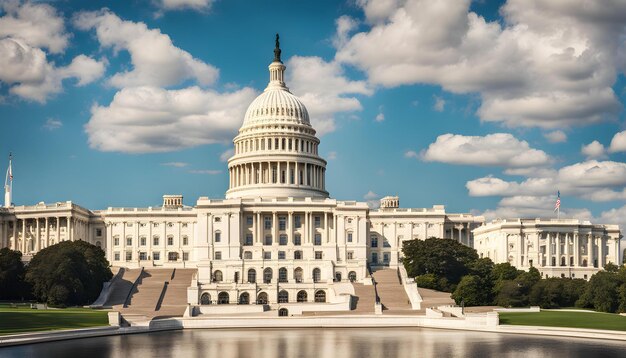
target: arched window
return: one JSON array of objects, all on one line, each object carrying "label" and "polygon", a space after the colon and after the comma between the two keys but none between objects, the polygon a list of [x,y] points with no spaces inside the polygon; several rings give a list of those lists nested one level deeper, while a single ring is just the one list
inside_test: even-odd
[{"label": "arched window", "polygon": [[315,268],[312,273],[313,275],[313,281],[316,283],[320,281],[321,279],[321,270],[319,268]]},{"label": "arched window", "polygon": [[248,283],[256,283],[256,270],[254,269],[249,269],[248,272]]},{"label": "arched window", "polygon": [[582,263],[583,268],[584,267],[587,267],[587,263],[588,264],[586,259],[584,259]]},{"label": "arched window", "polygon": [[556,266],[556,259],[557,258],[553,257],[551,259],[551,266]]},{"label": "arched window", "polygon": [[350,271],[348,275],[348,280],[349,278],[350,282],[355,282],[357,278],[356,273],[357,272],[351,271]]},{"label": "arched window", "polygon": [[342,278],[342,276],[341,272],[336,272],[335,275],[335,281],[337,282],[341,282]]},{"label": "arched window", "polygon": [[257,304],[267,304],[268,302],[268,297],[267,293],[263,292],[262,292],[258,294],[257,299]]},{"label": "arched window", "polygon": [[223,278],[223,275],[221,271],[220,270],[216,270],[215,272],[214,270],[213,277],[214,278],[213,281],[216,282],[222,282]]},{"label": "arched window", "polygon": [[279,269],[279,282],[284,283],[288,282],[287,275],[287,269],[283,267]]},{"label": "arched window", "polygon": [[320,303],[326,302],[326,294],[324,290],[319,290],[315,292],[315,302]]},{"label": "arched window", "polygon": [[281,308],[280,310],[279,308],[278,315],[280,317],[286,317],[290,314],[288,314],[288,310],[285,308]]},{"label": "arched window", "polygon": [[218,295],[218,304],[228,304],[229,302],[229,294],[226,292],[220,292]]},{"label": "arched window", "polygon": [[302,268],[299,267],[294,270],[294,278],[296,282],[297,283],[301,283],[303,280],[303,272]]},{"label": "arched window", "polygon": [[249,304],[250,302],[250,298],[249,293],[245,292],[242,292],[239,298],[239,304]]},{"label": "arched window", "polygon": [[252,252],[248,251],[245,251],[244,254],[244,259],[252,259]]},{"label": "arched window", "polygon": [[298,251],[294,251],[294,259],[297,260],[301,260],[302,258],[302,251],[296,250]]},{"label": "arched window", "polygon": [[307,302],[307,296],[308,296],[306,291],[302,290],[297,293],[297,302]]},{"label": "arched window", "polygon": [[288,303],[289,299],[288,291],[282,290],[278,293],[278,303]]},{"label": "arched window", "polygon": [[566,259],[567,258],[563,257],[561,259],[561,266],[566,266]]},{"label": "arched window", "polygon": [[205,292],[201,296],[201,305],[207,305],[211,304],[211,299],[210,294]]},{"label": "arched window", "polygon": [[266,268],[263,273],[263,282],[266,283],[271,283],[272,279],[273,273],[271,268]]},{"label": "arched window", "polygon": [[100,248],[101,248],[101,242],[100,241],[96,241],[96,246]]}]

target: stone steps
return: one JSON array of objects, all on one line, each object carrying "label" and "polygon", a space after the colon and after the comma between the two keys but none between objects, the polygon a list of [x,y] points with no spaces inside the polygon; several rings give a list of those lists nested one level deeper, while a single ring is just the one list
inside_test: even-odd
[{"label": "stone steps", "polygon": [[353,312],[364,313],[374,313],[374,307],[376,300],[374,286],[372,285],[364,285],[360,283],[352,283],[354,289],[355,295],[358,299],[356,303],[356,306]]},{"label": "stone steps", "polygon": [[132,288],[135,281],[141,273],[141,269],[130,269],[120,268],[120,270],[124,270],[120,274],[119,278],[115,281],[113,283],[110,289],[111,291],[107,300],[103,305],[105,307],[122,307],[127,299],[129,293]]},{"label": "stone steps", "polygon": [[410,311],[411,307],[409,299],[403,286],[400,281],[396,269],[384,269],[373,272],[373,278],[377,284],[376,288],[380,299],[383,306],[383,310],[388,311]]}]

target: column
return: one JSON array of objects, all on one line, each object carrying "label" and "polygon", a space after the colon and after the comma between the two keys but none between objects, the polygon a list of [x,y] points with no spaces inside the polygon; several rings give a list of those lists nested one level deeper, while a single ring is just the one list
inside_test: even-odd
[{"label": "column", "polygon": [[546,253],[547,251],[546,266],[548,267],[552,266],[552,237],[551,233],[546,233]]},{"label": "column", "polygon": [[66,218],[66,233],[65,240],[70,240],[70,224],[71,218],[72,217],[68,216]]},{"label": "column", "polygon": [[288,238],[288,242],[289,244],[293,244],[294,229],[293,224],[293,211],[289,211],[288,214]]},{"label": "column", "polygon": [[59,243],[60,241],[60,217],[56,217],[56,243]]},{"label": "column", "polygon": [[524,266],[523,263],[522,255],[523,243],[523,238],[521,233],[519,234],[517,234],[517,266],[515,267],[521,268]]},{"label": "column", "polygon": [[593,267],[593,236],[590,234],[588,234],[587,237],[587,263],[588,267]]},{"label": "column", "polygon": [[36,233],[35,237],[36,241],[34,247],[35,251],[38,252],[39,252],[40,248],[40,239],[41,241],[40,232],[40,219],[38,218],[36,218]]},{"label": "column", "polygon": [[272,213],[272,245],[275,245],[277,240],[278,240],[278,232],[277,217],[277,213],[278,212],[274,211]]},{"label": "column", "polygon": [[580,243],[579,236],[578,232],[573,234],[574,246],[574,266],[579,268],[580,264]]},{"label": "column", "polygon": [[603,236],[599,236],[597,241],[598,249],[598,268],[602,269],[604,266],[604,259],[605,255],[604,248]]},{"label": "column", "polygon": [[16,219],[14,220],[13,221],[13,242],[11,246],[11,249],[14,250],[18,250],[18,243],[17,230],[18,220]]},{"label": "column", "polygon": [[310,226],[309,219],[309,213],[305,211],[304,214],[304,227],[302,231],[303,234],[301,239],[305,244],[308,243],[309,229],[309,224]]},{"label": "column", "polygon": [[328,212],[325,212],[324,215],[325,234],[326,238],[326,242],[329,243],[330,241],[329,227]]},{"label": "column", "polygon": [[22,219],[22,237],[21,250],[22,254],[25,254],[26,252],[26,219]]},{"label": "column", "polygon": [[[106,224],[105,222],[106,238],[106,246],[107,258],[111,263],[113,260],[113,255],[112,251],[113,247],[112,236],[112,227],[111,222],[107,222]],[[58,221],[57,222],[57,234],[59,229]]]},{"label": "column", "polygon": [[256,229],[255,233],[254,242],[258,244],[262,242],[263,230],[263,224],[262,219],[261,212],[257,212],[256,215]]},{"label": "column", "polygon": [[298,167],[298,163],[297,160],[294,164],[294,175],[295,185],[300,185],[300,179]]}]

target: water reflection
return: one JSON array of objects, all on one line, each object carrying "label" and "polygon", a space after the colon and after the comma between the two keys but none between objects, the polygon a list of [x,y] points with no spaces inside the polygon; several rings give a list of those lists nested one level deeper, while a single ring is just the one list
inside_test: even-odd
[{"label": "water reflection", "polygon": [[122,358],[155,357],[197,357],[234,358],[283,357],[368,358],[406,358],[419,356],[432,357],[479,357],[492,356],[525,357],[557,356],[570,357],[626,357],[626,345],[620,342],[559,338],[552,338],[472,332],[422,329],[307,329],[285,330],[270,329],[256,330],[191,330],[96,338],[39,344],[19,347],[0,348],[0,357],[87,357],[91,358],[104,357]]}]

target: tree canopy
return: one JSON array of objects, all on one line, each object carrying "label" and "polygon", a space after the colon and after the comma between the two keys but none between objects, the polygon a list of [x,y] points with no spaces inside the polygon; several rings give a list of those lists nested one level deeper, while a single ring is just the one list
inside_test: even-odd
[{"label": "tree canopy", "polygon": [[29,287],[24,283],[25,269],[24,265],[21,259],[22,255],[20,251],[13,251],[8,248],[0,249],[0,299],[4,300],[21,299],[25,298],[29,296]]},{"label": "tree canopy", "polygon": [[103,283],[111,279],[112,274],[104,252],[101,248],[83,241],[65,241],[42,250],[35,255],[28,266],[26,274],[26,281],[32,285],[33,295],[40,301],[53,306],[64,306],[89,304],[97,298],[101,290]]}]

